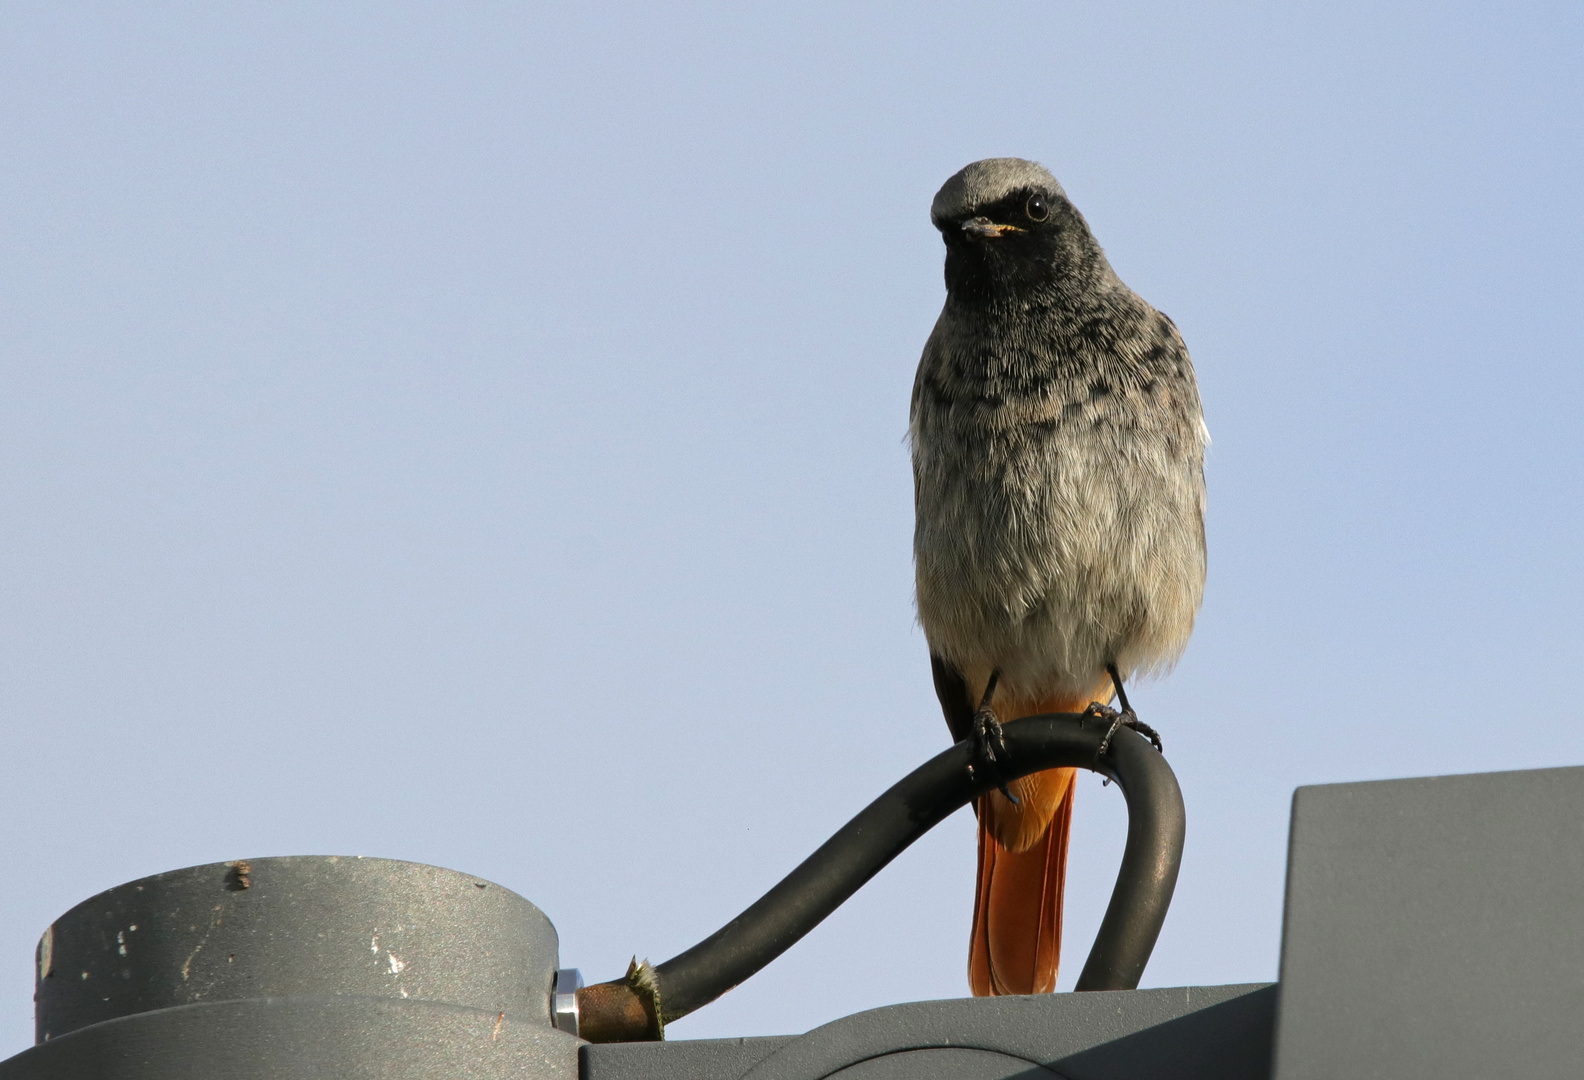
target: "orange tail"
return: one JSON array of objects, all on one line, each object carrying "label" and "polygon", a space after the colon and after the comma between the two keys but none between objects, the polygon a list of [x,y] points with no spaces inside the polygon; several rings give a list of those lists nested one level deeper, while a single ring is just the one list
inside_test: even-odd
[{"label": "orange tail", "polygon": [[[1060,955],[1064,885],[1076,773],[1072,767],[1045,770],[1011,781],[1007,786],[1018,800],[1015,804],[994,790],[978,800],[978,874],[969,961],[969,981],[975,996],[1042,993],[1054,990]],[[987,669],[965,675],[940,656],[931,654],[932,674],[952,736],[960,741],[970,736],[975,705],[991,674]],[[1102,676],[1091,694],[1002,697],[992,703],[1003,722],[1045,713],[1081,712],[1092,702],[1108,702],[1115,693],[1109,676]]]},{"label": "orange tail", "polygon": [[1035,774],[1011,785],[1020,802],[1016,807],[995,792],[980,800],[978,876],[969,963],[969,979],[974,996],[1044,993],[1054,990],[1060,957],[1065,869],[1075,786],[1075,769],[1061,768]]}]

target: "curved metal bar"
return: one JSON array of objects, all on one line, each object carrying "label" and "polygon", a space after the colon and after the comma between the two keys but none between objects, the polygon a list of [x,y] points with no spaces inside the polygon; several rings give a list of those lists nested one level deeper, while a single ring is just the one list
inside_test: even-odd
[{"label": "curved metal bar", "polygon": [[[664,1024],[707,1004],[760,970],[805,935],[915,840],[951,814],[995,787],[996,780],[967,775],[973,749],[964,741],[937,755],[881,795],[754,904],[710,937],[656,968],[632,972],[628,978],[579,990],[582,1036],[593,1042],[662,1038]],[[1057,766],[1088,768],[1114,779],[1126,798],[1129,814],[1127,839],[1116,885],[1076,990],[1136,989],[1165,917],[1177,879],[1185,830],[1185,811],[1174,773],[1148,741],[1125,727],[1117,732],[1103,761],[1095,758],[1109,723],[1075,714],[1050,714],[1016,720],[1003,725],[1008,752],[999,778],[1012,779]]]}]

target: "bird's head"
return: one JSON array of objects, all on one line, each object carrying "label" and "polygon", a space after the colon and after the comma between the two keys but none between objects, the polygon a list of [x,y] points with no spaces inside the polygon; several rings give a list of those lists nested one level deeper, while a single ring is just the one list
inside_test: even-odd
[{"label": "bird's head", "polygon": [[1054,177],[1039,164],[1018,158],[992,158],[970,164],[950,178],[935,196],[931,210],[932,223],[940,230],[947,246],[946,277],[947,288],[954,296],[1005,296],[1055,290],[1102,258],[1082,216],[1071,203]]}]

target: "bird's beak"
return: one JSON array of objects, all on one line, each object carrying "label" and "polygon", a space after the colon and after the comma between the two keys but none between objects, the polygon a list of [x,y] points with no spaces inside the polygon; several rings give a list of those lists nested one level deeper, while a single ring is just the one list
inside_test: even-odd
[{"label": "bird's beak", "polygon": [[979,216],[967,220],[962,223],[961,227],[964,232],[971,236],[986,238],[994,238],[1010,232],[1022,232],[1020,228],[1010,225],[996,224],[986,217]]}]

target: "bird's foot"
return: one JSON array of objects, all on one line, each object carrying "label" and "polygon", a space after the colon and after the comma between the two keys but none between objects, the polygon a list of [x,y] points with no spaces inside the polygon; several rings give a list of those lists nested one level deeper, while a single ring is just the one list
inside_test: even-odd
[{"label": "bird's foot", "polygon": [[981,768],[990,779],[998,780],[998,791],[1016,806],[1019,801],[1010,791],[1005,781],[999,779],[999,762],[1009,757],[1002,725],[994,711],[988,704],[984,704],[974,713],[970,737],[973,747],[973,758],[967,768],[970,779],[976,779]]},{"label": "bird's foot", "polygon": [[1099,702],[1091,702],[1082,715],[1110,721],[1110,725],[1100,744],[1095,760],[1104,757],[1115,734],[1121,727],[1128,727],[1147,737],[1158,752],[1163,753],[1163,745],[1159,735],[1152,727],[1141,721],[1130,707],[1118,710]]}]

